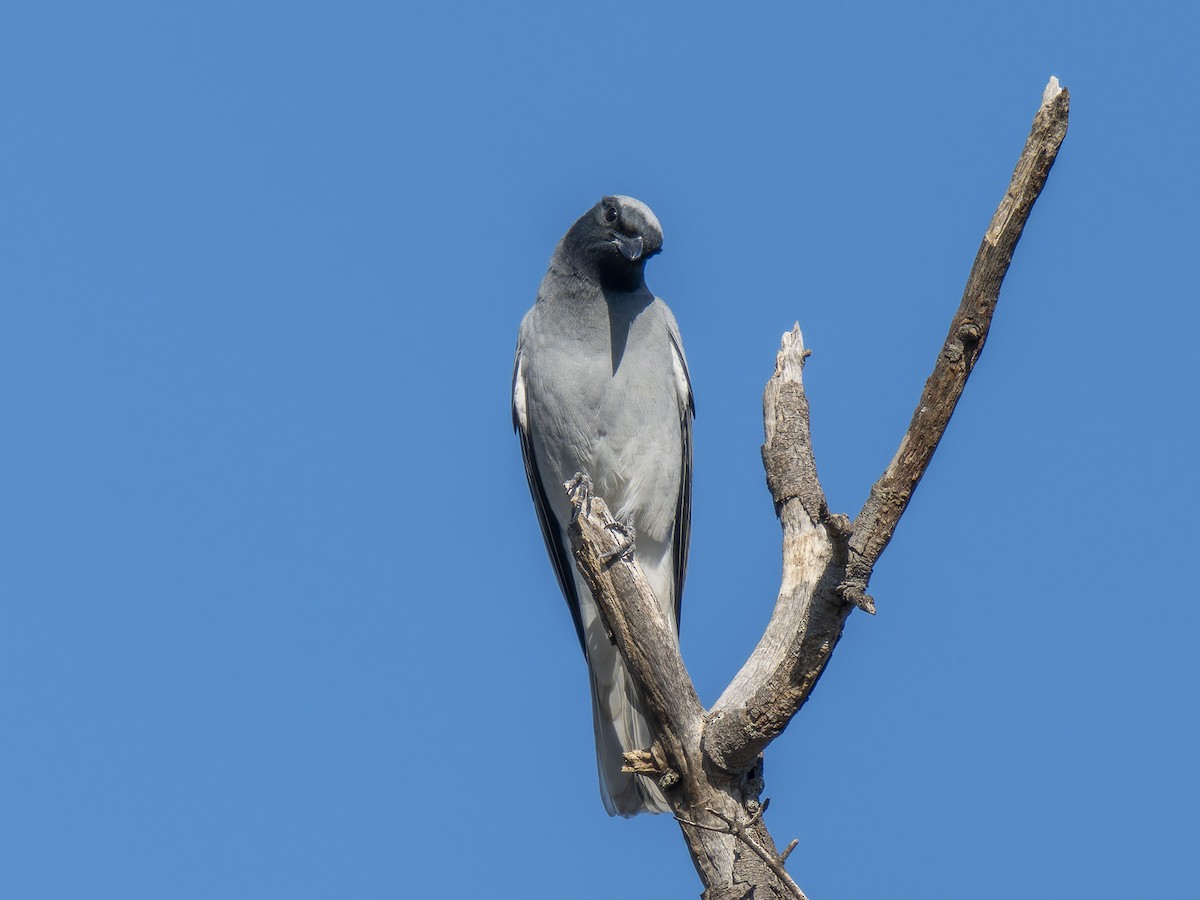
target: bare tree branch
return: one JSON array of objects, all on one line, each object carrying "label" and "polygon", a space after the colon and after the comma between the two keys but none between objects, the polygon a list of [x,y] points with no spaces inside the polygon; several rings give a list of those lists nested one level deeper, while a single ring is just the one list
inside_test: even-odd
[{"label": "bare tree branch", "polygon": [[782,339],[774,373],[764,392],[764,463],[783,532],[783,579],[774,612],[760,643],[709,713],[702,743],[705,756],[717,769],[732,773],[749,770],[766,744],[781,732],[812,689],[841,633],[848,610],[834,592],[842,581],[845,556],[845,527],[832,528],[812,455],[807,405],[802,382],[803,364],[808,355],[798,325]]},{"label": "bare tree branch", "polygon": [[667,764],[680,774],[688,773],[699,761],[693,749],[698,742],[703,709],[679,652],[678,641],[640,567],[624,538],[623,527],[612,517],[603,499],[594,495],[586,478],[579,475],[565,486],[571,493],[573,517],[568,529],[580,572],[584,575],[607,628],[625,660],[666,757]]},{"label": "bare tree branch", "polygon": [[[701,763],[700,744],[703,710],[679,653],[678,642],[642,572],[623,535],[602,499],[593,495],[586,478],[579,476],[566,486],[571,494],[573,517],[568,529],[578,566],[637,687],[655,739],[654,747],[625,754],[628,769],[644,774],[666,772],[660,783],[680,822],[681,830],[700,878],[706,886],[705,900],[730,900],[751,895],[782,900],[794,894],[757,857],[759,872],[736,853],[737,838],[727,828],[717,832],[680,816],[681,811],[712,808],[734,818],[745,811],[747,803],[742,781],[726,779],[717,787]],[[773,849],[769,834],[759,822],[761,842]]]},{"label": "bare tree branch", "polygon": [[[790,891],[797,900],[807,900],[806,896],[786,870],[780,855],[769,852],[758,842],[741,822],[710,807],[707,811],[725,823],[730,833],[735,835],[749,847]],[[765,810],[767,805],[765,801],[747,825],[753,825]]]},{"label": "bare tree branch", "polygon": [[[809,411],[801,377],[807,352],[798,325],[783,337],[774,372],[764,392],[764,466],[783,532],[783,577],[775,609],[760,643],[712,709],[705,715],[680,655],[677,638],[632,554],[626,534],[581,476],[569,484],[574,515],[569,532],[577,563],[636,684],[656,740],[654,746],[626,753],[627,771],[659,775],[705,889],[703,900],[804,898],[783,864],[795,841],[780,855],[763,821],[761,753],[806,702],[841,636],[846,619],[855,607],[874,613],[874,602],[866,592],[874,566],[889,541],[940,440],[984,344],[1005,275],[1024,226],[1052,166],[1067,129],[1070,94],[1051,78],[1010,184],[982,242],[948,335],[900,447],[853,524],[843,515],[830,515],[818,477],[809,434]],[[721,826],[696,820],[697,810],[712,816]]]},{"label": "bare tree branch", "polygon": [[864,597],[873,567],[887,545],[948,424],[970,374],[982,353],[1002,284],[1029,215],[1044,186],[1067,130],[1069,111],[1069,93],[1052,76],[1044,92],[1042,102],[1008,188],[985,233],[947,337],[905,435],[892,461],[873,487],[854,524],[844,595],[849,599]]},{"label": "bare tree branch", "polygon": [[[783,528],[784,574],[774,614],[758,647],[713,708],[702,739],[706,759],[728,773],[746,770],[770,741],[780,733],[810,695],[842,633],[846,617],[854,606],[873,613],[875,604],[866,591],[874,565],[887,544],[948,423],[968,377],[980,355],[1013,252],[1066,133],[1070,94],[1052,77],[1004,197],[982,241],[949,335],[894,459],[875,484],[848,537],[840,519],[823,517],[824,501],[815,469],[800,463],[789,468],[805,485],[771,474],[777,459],[809,459],[807,409],[799,371],[804,357],[798,328],[784,338],[776,371],[766,389],[764,403],[767,440],[764,450],[768,479]],[[794,451],[776,451],[772,444],[781,434],[794,439]],[[802,417],[805,422],[780,429],[781,406],[784,417]]]}]

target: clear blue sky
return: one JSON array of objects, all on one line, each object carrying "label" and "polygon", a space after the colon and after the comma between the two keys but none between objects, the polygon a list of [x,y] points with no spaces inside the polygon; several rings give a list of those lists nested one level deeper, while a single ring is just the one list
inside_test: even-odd
[{"label": "clear blue sky", "polygon": [[760,465],[761,394],[781,333],[799,320],[814,354],[806,372],[820,472],[833,508],[853,514],[897,446],[1050,74],[1072,90],[1071,131],[1016,254],[986,351],[939,451],[872,583],[880,615],[855,615],[814,697],[765,760],[772,831],[801,842],[789,865],[812,898],[1194,898],[1198,879],[1197,539],[1197,89],[1200,19],[1193,4],[1071,3],[959,4],[549,4],[30,4],[7,11],[0,35],[0,397],[0,895],[7,898],[424,897],[448,879],[451,897],[695,897],[700,887],[670,819],[608,820],[597,795],[584,665],[540,540],[510,425],[509,389],[515,333],[561,232],[604,192],[634,194],[656,210],[667,238],[647,277],[681,324],[697,399],[694,538],[682,628],[684,655],[705,703],[714,700],[762,633],[778,588],[779,536]]}]

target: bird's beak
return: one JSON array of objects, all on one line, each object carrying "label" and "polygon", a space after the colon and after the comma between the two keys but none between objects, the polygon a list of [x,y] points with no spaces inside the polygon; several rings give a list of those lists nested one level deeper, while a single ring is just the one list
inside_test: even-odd
[{"label": "bird's beak", "polygon": [[641,236],[628,236],[618,232],[614,234],[613,241],[617,246],[622,255],[628,260],[632,262],[637,260],[642,256],[643,250],[643,240]]}]

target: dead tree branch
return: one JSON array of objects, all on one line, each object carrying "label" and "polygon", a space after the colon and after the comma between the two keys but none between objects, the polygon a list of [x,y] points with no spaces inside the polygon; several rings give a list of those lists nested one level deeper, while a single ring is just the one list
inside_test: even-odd
[{"label": "dead tree branch", "polygon": [[633,554],[624,553],[620,525],[614,520],[602,498],[594,496],[586,478],[578,476],[566,486],[571,493],[573,517],[568,530],[578,565],[601,612],[603,620],[637,684],[647,714],[670,768],[680,775],[698,775],[699,756],[692,749],[698,744],[703,709],[680,654],[677,638]]},{"label": "dead tree branch", "polygon": [[874,486],[854,523],[845,593],[849,597],[864,596],[873,567],[887,545],[948,424],[970,374],[982,352],[1003,281],[1031,210],[1044,186],[1068,127],[1069,93],[1052,77],[1045,90],[1042,102],[1008,188],[985,233],[947,337],[905,435],[892,461]]},{"label": "dead tree branch", "polygon": [[[805,419],[785,432],[779,426],[781,400],[765,400],[767,440],[763,455],[784,534],[784,574],[775,612],[758,647],[713,708],[702,740],[706,759],[727,772],[744,771],[784,728],[810,695],[842,633],[846,618],[855,606],[873,613],[875,603],[866,591],[874,565],[890,539],[947,426],[968,377],[980,355],[1014,249],[1066,134],[1070,94],[1052,77],[1004,197],[985,234],[947,338],[895,457],[874,485],[848,536],[841,520],[822,516],[824,501],[814,468],[796,467],[807,484],[782,493],[771,473],[774,460],[809,457],[807,407],[800,375],[804,356],[798,327],[784,338],[777,367],[765,395],[790,399],[782,415]],[[795,449],[776,450],[774,444],[780,435],[796,435]]]},{"label": "dead tree branch", "polygon": [[[783,533],[783,577],[775,608],[759,645],[710,711],[704,712],[679,653],[678,642],[635,560],[615,532],[620,530],[601,501],[580,478],[569,485],[575,516],[569,530],[576,560],[640,692],[656,739],[654,747],[627,755],[632,770],[664,774],[663,783],[705,889],[704,900],[728,900],[735,897],[792,898],[805,896],[783,867],[787,852],[779,854],[761,818],[761,753],[807,701],[842,634],[846,619],[855,607],[874,613],[874,602],[867,591],[873,568],[887,545],[946,428],[984,344],[1005,275],[1030,212],[1045,183],[1067,129],[1070,94],[1051,78],[1007,191],[984,236],[948,334],[900,446],[854,522],[829,513],[813,456],[802,374],[807,353],[798,325],[783,337],[774,372],[764,392],[764,467]],[[703,824],[702,814],[723,824]]]}]

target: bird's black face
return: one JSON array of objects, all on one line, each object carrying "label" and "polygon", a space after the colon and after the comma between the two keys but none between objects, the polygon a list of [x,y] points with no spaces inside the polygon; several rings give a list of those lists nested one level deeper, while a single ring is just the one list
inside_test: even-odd
[{"label": "bird's black face", "polygon": [[657,219],[647,206],[632,198],[615,195],[604,197],[572,227],[567,236],[572,251],[595,266],[601,282],[607,286],[631,291],[642,283],[645,261],[662,249],[662,231]]}]

